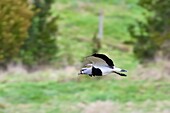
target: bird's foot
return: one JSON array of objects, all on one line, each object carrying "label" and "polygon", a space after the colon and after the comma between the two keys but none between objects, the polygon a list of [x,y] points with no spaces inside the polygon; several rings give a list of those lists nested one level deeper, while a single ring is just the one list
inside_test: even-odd
[{"label": "bird's foot", "polygon": [[92,75],[88,75],[91,77],[92,77]]}]

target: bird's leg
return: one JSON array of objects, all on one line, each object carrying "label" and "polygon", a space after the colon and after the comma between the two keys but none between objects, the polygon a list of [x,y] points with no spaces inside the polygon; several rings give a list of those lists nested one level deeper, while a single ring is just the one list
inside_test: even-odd
[{"label": "bird's leg", "polygon": [[113,71],[115,73],[121,76],[128,76],[126,74],[120,73]]},{"label": "bird's leg", "polygon": [[90,77],[93,77],[91,76],[93,75],[89,74]]}]

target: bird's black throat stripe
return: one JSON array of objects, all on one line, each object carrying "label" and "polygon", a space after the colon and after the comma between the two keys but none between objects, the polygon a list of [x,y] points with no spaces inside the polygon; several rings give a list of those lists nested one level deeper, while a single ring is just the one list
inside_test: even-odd
[{"label": "bird's black throat stripe", "polygon": [[102,59],[111,67],[115,66],[114,65],[113,61],[105,55],[103,54],[94,54],[91,56],[97,57]]},{"label": "bird's black throat stripe", "polygon": [[102,76],[102,71],[98,68],[92,67],[92,75],[95,76]]}]

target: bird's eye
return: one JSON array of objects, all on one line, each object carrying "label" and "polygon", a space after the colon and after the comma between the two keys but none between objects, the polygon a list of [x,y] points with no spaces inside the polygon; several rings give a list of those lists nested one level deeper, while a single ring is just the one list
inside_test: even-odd
[{"label": "bird's eye", "polygon": [[80,73],[84,73],[82,72],[86,69],[82,69],[81,68]]},{"label": "bird's eye", "polygon": [[83,74],[86,69],[81,69],[81,73]]}]

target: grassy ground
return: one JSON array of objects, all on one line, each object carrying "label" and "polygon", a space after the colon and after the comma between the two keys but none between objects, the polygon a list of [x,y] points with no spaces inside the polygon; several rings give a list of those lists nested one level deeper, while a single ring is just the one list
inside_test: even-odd
[{"label": "grassy ground", "polygon": [[121,113],[169,113],[170,109],[170,100],[169,96],[170,92],[170,84],[169,79],[157,79],[153,80],[153,76],[151,76],[152,80],[143,79],[139,76],[129,73],[127,77],[113,76],[112,74],[108,76],[98,78],[85,76],[77,76],[78,70],[74,70],[73,68],[69,68],[57,70],[50,71],[49,69],[37,72],[31,73],[26,73],[23,69],[15,67],[7,72],[1,73],[0,84],[0,113],[34,113],[32,112],[41,113],[65,113],[69,111],[69,113],[107,113],[114,113],[112,112]]},{"label": "grassy ground", "polygon": [[[64,113],[69,111],[69,113],[89,112],[90,113],[100,112],[104,109],[108,110],[108,113],[111,113],[116,110],[117,113],[126,112],[124,113],[130,112],[129,113],[137,111],[140,113],[157,113],[166,111],[170,111],[170,99],[168,94],[170,94],[170,85],[169,81],[152,81],[129,80],[128,78],[124,78],[120,80],[115,80],[112,78],[107,79],[107,77],[98,80],[94,79],[95,78],[90,79],[86,77],[82,77],[77,80],[71,80],[66,82],[56,81],[42,81],[36,82],[30,81],[24,82],[20,81],[10,82],[5,82],[0,84],[0,111],[3,113],[31,113],[35,112],[40,113]],[[97,107],[102,105],[104,108]]]}]

